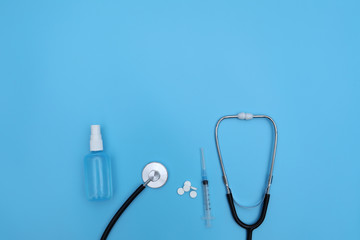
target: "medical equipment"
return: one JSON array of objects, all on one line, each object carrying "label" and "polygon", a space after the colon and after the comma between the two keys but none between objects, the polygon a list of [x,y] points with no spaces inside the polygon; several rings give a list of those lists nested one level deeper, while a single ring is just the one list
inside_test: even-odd
[{"label": "medical equipment", "polygon": [[[248,113],[240,113],[237,115],[231,115],[225,116],[219,119],[216,125],[215,130],[215,138],[217,150],[222,172],[223,176],[223,181],[226,188],[226,193],[231,212],[233,217],[237,224],[241,226],[242,228],[246,229],[247,240],[252,240],[252,234],[253,230],[257,228],[261,225],[265,218],[269,201],[270,195],[270,187],[272,182],[273,174],[274,163],[275,159],[277,144],[277,127],[273,119],[266,115],[255,115]],[[251,224],[247,224],[241,221],[238,216],[234,204],[234,200],[231,191],[223,162],[219,144],[218,137],[218,129],[221,122],[226,119],[231,119],[233,118],[237,118],[241,120],[250,120],[254,118],[263,118],[267,119],[272,123],[274,130],[274,143],[273,148],[271,165],[266,188],[266,193],[264,197],[261,213],[258,219],[255,223]]]},{"label": "medical equipment", "polygon": [[208,186],[209,188],[208,182],[206,168],[204,155],[203,148],[201,148],[201,170],[202,180],[203,198],[204,212],[204,216],[205,222],[207,227],[211,227],[211,225],[210,220],[212,219],[211,212],[210,202],[209,195],[209,191]]},{"label": "medical equipment", "polygon": [[85,157],[84,162],[85,184],[87,198],[90,200],[104,200],[112,198],[112,184],[111,163],[110,159],[107,154],[103,153],[103,144],[102,137],[100,129],[100,125],[91,125],[90,148],[90,153]]},{"label": "medical equipment", "polygon": [[125,202],[115,214],[106,228],[100,240],[106,240],[111,230],[119,218],[126,209],[131,203],[145,188],[147,186],[151,188],[160,188],[166,183],[168,178],[168,174],[167,170],[164,165],[158,162],[151,162],[145,166],[142,172],[142,178],[144,182],[137,188],[134,192]]}]

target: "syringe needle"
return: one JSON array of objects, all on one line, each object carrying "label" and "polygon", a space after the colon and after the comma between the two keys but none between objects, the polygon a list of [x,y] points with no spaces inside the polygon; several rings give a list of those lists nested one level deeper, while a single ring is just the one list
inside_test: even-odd
[{"label": "syringe needle", "polygon": [[204,152],[202,147],[201,150],[201,158],[202,162],[201,160],[202,164],[202,170],[205,170],[206,168],[204,156]]}]

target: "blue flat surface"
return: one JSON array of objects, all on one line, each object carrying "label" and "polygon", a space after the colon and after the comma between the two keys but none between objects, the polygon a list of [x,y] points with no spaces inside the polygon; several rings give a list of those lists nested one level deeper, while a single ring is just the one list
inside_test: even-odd
[{"label": "blue flat surface", "polygon": [[[142,167],[150,161],[160,161],[168,167],[169,180],[162,189],[146,189],[120,219],[108,239],[225,239],[245,239],[245,232],[233,221],[227,203],[214,141],[214,126],[219,117],[244,111],[268,114],[277,121],[279,132],[278,149],[268,214],[262,226],[253,232],[253,240],[270,239],[360,239],[360,175],[359,144],[360,58],[359,1],[324,0],[314,1],[145,1],[0,1],[0,106],[1,110],[0,127],[0,190],[0,239],[99,239],[108,222],[122,203],[140,183]],[[244,121],[228,120],[221,125],[220,139],[226,168],[235,197],[245,204],[255,203],[261,196],[266,177],[272,141],[272,126],[265,120]],[[85,199],[83,159],[89,150],[90,124],[102,124],[105,150],[111,157],[113,166],[114,196],[110,201],[90,202]],[[200,188],[200,147],[204,147],[208,170],[214,227],[206,230],[202,217],[202,200]],[[199,189],[197,199],[177,195],[176,189],[189,179]],[[259,211],[238,209],[239,215],[247,222],[254,221]]]}]

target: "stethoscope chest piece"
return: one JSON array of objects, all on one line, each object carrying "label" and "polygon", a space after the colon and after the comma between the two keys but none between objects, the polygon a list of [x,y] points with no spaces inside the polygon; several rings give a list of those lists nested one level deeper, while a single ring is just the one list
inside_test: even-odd
[{"label": "stethoscope chest piece", "polygon": [[147,185],[148,187],[153,188],[159,188],[163,186],[167,181],[168,177],[168,172],[164,165],[158,162],[151,162],[145,166],[142,172],[142,178],[144,182],[148,181],[150,177],[152,179]]},{"label": "stethoscope chest piece", "polygon": [[111,230],[119,218],[125,210],[132,202],[147,186],[151,188],[159,188],[163,186],[166,182],[168,178],[168,174],[167,170],[164,165],[158,162],[151,162],[145,166],[142,172],[142,176],[143,182],[130,196],[124,203],[116,213],[113,217],[108,225],[105,230],[100,240],[106,240]]}]

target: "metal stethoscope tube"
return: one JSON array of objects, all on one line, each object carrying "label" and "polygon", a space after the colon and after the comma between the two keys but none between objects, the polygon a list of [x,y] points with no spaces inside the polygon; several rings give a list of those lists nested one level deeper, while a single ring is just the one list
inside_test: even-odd
[{"label": "metal stethoscope tube", "polygon": [[[216,125],[215,130],[215,138],[217,150],[222,172],[223,176],[223,180],[226,188],[226,193],[232,215],[235,221],[242,227],[246,229],[247,233],[247,240],[252,240],[252,231],[261,225],[261,224],[265,218],[266,213],[270,196],[270,188],[272,181],[274,164],[275,160],[277,145],[277,140],[278,136],[277,131],[277,127],[273,119],[266,115],[254,115],[247,113],[240,113],[237,115],[231,115],[225,116],[219,119]],[[221,122],[226,119],[230,119],[233,118],[237,118],[241,120],[250,120],[254,118],[264,118],[270,120],[274,128],[274,136],[275,134],[273,149],[272,157],[271,166],[268,178],[268,181],[264,197],[262,209],[259,219],[255,223],[250,225],[245,223],[241,221],[237,215],[234,203],[234,201],[229,184],[224,165],[219,144],[218,135],[218,129]]]}]

